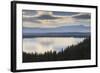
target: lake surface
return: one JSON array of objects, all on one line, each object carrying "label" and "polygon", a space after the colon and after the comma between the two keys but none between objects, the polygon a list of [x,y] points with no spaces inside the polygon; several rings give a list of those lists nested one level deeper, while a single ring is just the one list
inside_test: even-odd
[{"label": "lake surface", "polygon": [[35,52],[40,54],[41,53],[42,54],[48,51],[56,51],[57,52],[62,51],[63,48],[63,50],[70,46],[74,45],[78,45],[77,44],[84,41],[85,37],[39,37],[37,38],[23,38],[23,51],[27,53],[35,53]]}]

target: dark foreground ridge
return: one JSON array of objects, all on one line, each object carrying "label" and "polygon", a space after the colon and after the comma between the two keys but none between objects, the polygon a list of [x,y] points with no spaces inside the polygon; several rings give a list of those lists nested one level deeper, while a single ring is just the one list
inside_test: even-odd
[{"label": "dark foreground ridge", "polygon": [[49,52],[46,52],[43,54],[32,53],[32,54],[27,53],[23,52],[23,62],[37,62],[52,61],[57,61],[72,60],[80,60],[91,59],[91,42],[90,38],[85,39],[83,42],[82,42],[77,45],[68,47],[64,50],[62,49],[63,50],[57,53],[56,51],[52,52],[53,51]]}]

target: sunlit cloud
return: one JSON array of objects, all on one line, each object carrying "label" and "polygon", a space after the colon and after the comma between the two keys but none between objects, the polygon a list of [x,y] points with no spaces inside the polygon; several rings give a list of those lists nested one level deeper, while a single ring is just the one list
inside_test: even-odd
[{"label": "sunlit cloud", "polygon": [[[29,28],[36,27],[42,27],[40,28],[44,27],[47,28],[45,27],[49,28],[53,28],[67,25],[70,23],[70,24],[74,23],[75,20],[72,18],[60,18],[62,19],[49,20],[40,20],[32,22],[30,21],[31,22],[25,21],[22,23],[24,24],[23,27],[31,27]],[[67,19],[67,20],[66,21],[66,19]],[[61,22],[60,23],[60,21],[61,21]]]}]

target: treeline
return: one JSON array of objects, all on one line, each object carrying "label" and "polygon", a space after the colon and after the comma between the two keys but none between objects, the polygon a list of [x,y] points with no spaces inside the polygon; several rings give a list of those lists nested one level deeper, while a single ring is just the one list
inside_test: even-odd
[{"label": "treeline", "polygon": [[65,49],[57,53],[56,51],[52,52],[53,51],[46,52],[43,54],[33,53],[31,54],[23,52],[23,62],[34,62],[49,61],[54,61],[69,60],[75,60],[90,59],[91,57],[91,42],[90,38],[85,39],[83,42],[82,42],[77,45],[68,47]]}]

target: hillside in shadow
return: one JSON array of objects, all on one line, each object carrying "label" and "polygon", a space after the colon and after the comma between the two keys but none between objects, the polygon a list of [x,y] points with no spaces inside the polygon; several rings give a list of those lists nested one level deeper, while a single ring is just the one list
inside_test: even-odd
[{"label": "hillside in shadow", "polygon": [[74,45],[73,47],[73,45],[64,49],[65,50],[61,49],[63,50],[59,52],[54,51],[53,53],[52,51],[46,52],[43,54],[33,53],[29,54],[31,53],[27,53],[23,52],[23,62],[36,62],[51,61],[56,61],[71,60],[79,60],[90,59],[91,57],[91,42],[90,38],[85,39],[83,42],[82,42],[77,45]]}]

